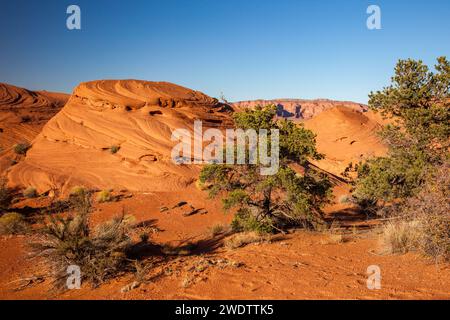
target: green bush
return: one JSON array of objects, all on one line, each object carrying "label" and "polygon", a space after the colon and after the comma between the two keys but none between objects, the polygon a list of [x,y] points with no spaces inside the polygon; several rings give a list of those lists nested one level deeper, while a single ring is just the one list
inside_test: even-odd
[{"label": "green bush", "polygon": [[384,127],[380,134],[381,138],[389,148],[389,156],[373,158],[359,167],[354,196],[362,205],[374,207],[394,201],[403,201],[418,194],[427,180],[428,173],[447,162],[450,143],[450,62],[444,57],[439,57],[435,66],[435,71],[431,71],[423,62],[409,59],[398,61],[391,84],[380,91],[370,93],[369,107],[373,110],[380,113],[385,117],[391,119],[390,124]]},{"label": "green bush", "polygon": [[262,219],[258,219],[247,210],[245,209],[240,209],[235,215],[231,225],[233,232],[249,232],[254,231],[262,234],[267,233],[272,233],[274,230],[273,226],[273,222],[268,218]]}]

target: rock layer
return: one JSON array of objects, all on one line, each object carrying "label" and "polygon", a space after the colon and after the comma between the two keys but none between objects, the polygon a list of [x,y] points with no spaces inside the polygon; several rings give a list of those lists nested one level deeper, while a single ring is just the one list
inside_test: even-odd
[{"label": "rock layer", "polygon": [[326,110],[340,106],[346,107],[358,111],[367,111],[367,106],[358,103],[345,101],[336,101],[325,99],[308,100],[298,99],[278,99],[274,100],[260,100],[242,101],[233,103],[233,107],[239,110],[247,108],[253,108],[259,105],[263,107],[272,104],[277,106],[277,113],[278,117],[287,118],[291,120],[301,120],[310,119],[318,115],[322,112]]},{"label": "rock layer", "polygon": [[199,167],[174,164],[171,158],[171,150],[179,141],[171,141],[172,132],[177,129],[186,129],[192,132],[194,120],[203,120],[205,127],[226,126],[230,124],[230,118],[224,105],[202,93],[169,83],[132,80],[109,80],[83,83],[78,86],[64,108],[49,121],[34,141],[24,161],[13,167],[9,174],[9,179],[12,186],[35,186],[39,192],[58,190],[65,193],[74,186],[79,185],[97,189],[126,189],[132,191],[170,191],[183,189],[198,176]]},{"label": "rock layer", "polygon": [[0,83],[0,175],[2,175],[17,157],[12,150],[13,145],[20,143],[29,143],[36,137],[48,120],[52,118],[56,113],[60,111],[69,98],[69,95],[60,93],[53,93],[44,91],[36,92],[17,87],[9,84]]}]

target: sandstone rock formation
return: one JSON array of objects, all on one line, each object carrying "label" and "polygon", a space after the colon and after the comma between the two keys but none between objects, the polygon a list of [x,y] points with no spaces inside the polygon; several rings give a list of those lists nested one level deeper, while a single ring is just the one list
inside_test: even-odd
[{"label": "sandstone rock formation", "polygon": [[66,94],[46,92],[45,91],[35,92],[4,83],[0,83],[0,176],[9,167],[14,160],[16,156],[12,150],[13,145],[20,143],[29,143],[35,138],[42,128],[64,105],[70,96]]},{"label": "sandstone rock formation", "polygon": [[178,142],[171,141],[172,130],[182,128],[192,131],[194,121],[198,119],[203,120],[204,126],[214,127],[230,125],[230,117],[224,105],[202,93],[169,83],[132,80],[109,80],[83,83],[78,86],[63,109],[48,122],[34,141],[24,160],[12,168],[8,175],[11,186],[35,186],[40,193],[52,190],[60,190],[63,194],[77,185],[101,189],[127,189],[131,191],[171,191],[184,188],[198,176],[198,167],[173,164],[171,157],[171,150]]},{"label": "sandstone rock formation", "polygon": [[361,112],[347,107],[339,106],[324,111],[312,119],[305,121],[305,127],[313,131],[317,136],[317,147],[319,152],[324,153],[326,158],[316,163],[320,168],[336,175],[340,175],[351,162],[354,165],[365,159],[374,156],[381,156],[386,154],[387,150],[376,133],[381,129],[383,123],[379,115],[375,114],[371,111]]}]

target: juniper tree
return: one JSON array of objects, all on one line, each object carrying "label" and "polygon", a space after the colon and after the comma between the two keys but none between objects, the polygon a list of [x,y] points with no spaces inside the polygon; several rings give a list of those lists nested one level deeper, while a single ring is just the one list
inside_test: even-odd
[{"label": "juniper tree", "polygon": [[373,92],[369,95],[369,106],[372,110],[380,111],[383,116],[392,120],[391,124],[386,126],[380,133],[382,138],[389,148],[389,154],[385,157],[374,158],[359,167],[356,188],[354,195],[361,203],[373,205],[380,201],[400,200],[416,194],[427,179],[434,167],[439,166],[448,161],[448,156],[450,125],[450,63],[445,57],[439,57],[433,73],[422,61],[409,60],[400,60],[395,69],[395,74],[392,78],[392,83],[381,91]]},{"label": "juniper tree", "polygon": [[[271,129],[279,129],[279,171],[272,175],[261,175],[262,164],[259,158],[254,164],[249,163],[232,165],[226,164],[209,164],[202,169],[199,182],[209,185],[210,196],[223,195],[223,205],[225,210],[235,209],[236,213],[232,225],[234,230],[239,231],[255,230],[261,232],[271,232],[282,231],[291,226],[299,226],[314,228],[323,223],[321,207],[328,201],[330,193],[330,184],[326,176],[312,168],[308,168],[309,160],[313,159],[317,160],[323,157],[316,149],[314,134],[302,126],[286,120],[275,121],[276,109],[274,105],[263,108],[259,107],[234,114],[235,127],[244,130],[253,129],[257,131],[261,129],[267,129],[270,136]],[[298,173],[291,166],[294,162],[306,168],[303,173]]]}]

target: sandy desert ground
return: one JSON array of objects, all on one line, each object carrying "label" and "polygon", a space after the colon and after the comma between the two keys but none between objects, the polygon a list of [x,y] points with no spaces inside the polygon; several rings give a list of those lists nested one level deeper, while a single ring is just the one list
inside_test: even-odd
[{"label": "sandy desert ground", "polygon": [[[285,110],[293,113],[297,104],[303,105],[301,122],[317,134],[318,149],[327,157],[313,164],[329,174],[334,186],[334,202],[325,209],[327,220],[337,222],[335,232],[310,232],[299,230],[240,248],[230,249],[223,245],[229,235],[223,234],[212,236],[210,230],[216,223],[229,224],[233,215],[223,213],[221,199],[210,199],[196,184],[201,166],[175,165],[171,160],[171,132],[178,127],[192,130],[194,120],[202,120],[206,127],[223,129],[232,126],[232,108],[202,93],[168,83],[131,80],[82,82],[70,95],[45,92],[34,92],[0,83],[0,175],[7,177],[9,186],[18,189],[33,185],[42,196],[36,199],[21,198],[13,205],[18,210],[35,213],[49,205],[52,200],[66,196],[73,187],[81,185],[94,190],[111,189],[120,200],[116,202],[95,204],[91,223],[96,224],[112,217],[124,210],[153,231],[152,246],[144,249],[142,254],[154,264],[145,275],[145,281],[131,291],[122,289],[134,281],[132,275],[126,275],[94,289],[86,284],[81,289],[58,293],[52,291],[47,268],[42,261],[28,256],[29,236],[1,236],[0,241],[0,299],[450,299],[450,266],[410,253],[403,255],[387,255],[380,244],[378,222],[369,220],[354,207],[339,200],[342,196],[348,195],[350,188],[342,174],[350,162],[355,163],[370,156],[386,154],[386,150],[375,134],[384,121],[360,104],[322,100],[290,103]],[[368,290],[366,269],[371,265],[379,265],[382,271],[382,289]],[[13,154],[12,145],[25,142],[32,144],[26,156]],[[168,254],[162,248],[167,244],[177,247],[191,244],[186,253]],[[183,200],[186,206],[161,212],[160,207],[172,208]],[[190,207],[200,210],[196,215],[184,216]],[[113,145],[119,147],[117,153],[108,152]],[[244,103],[238,103],[233,108],[242,109]]]}]

